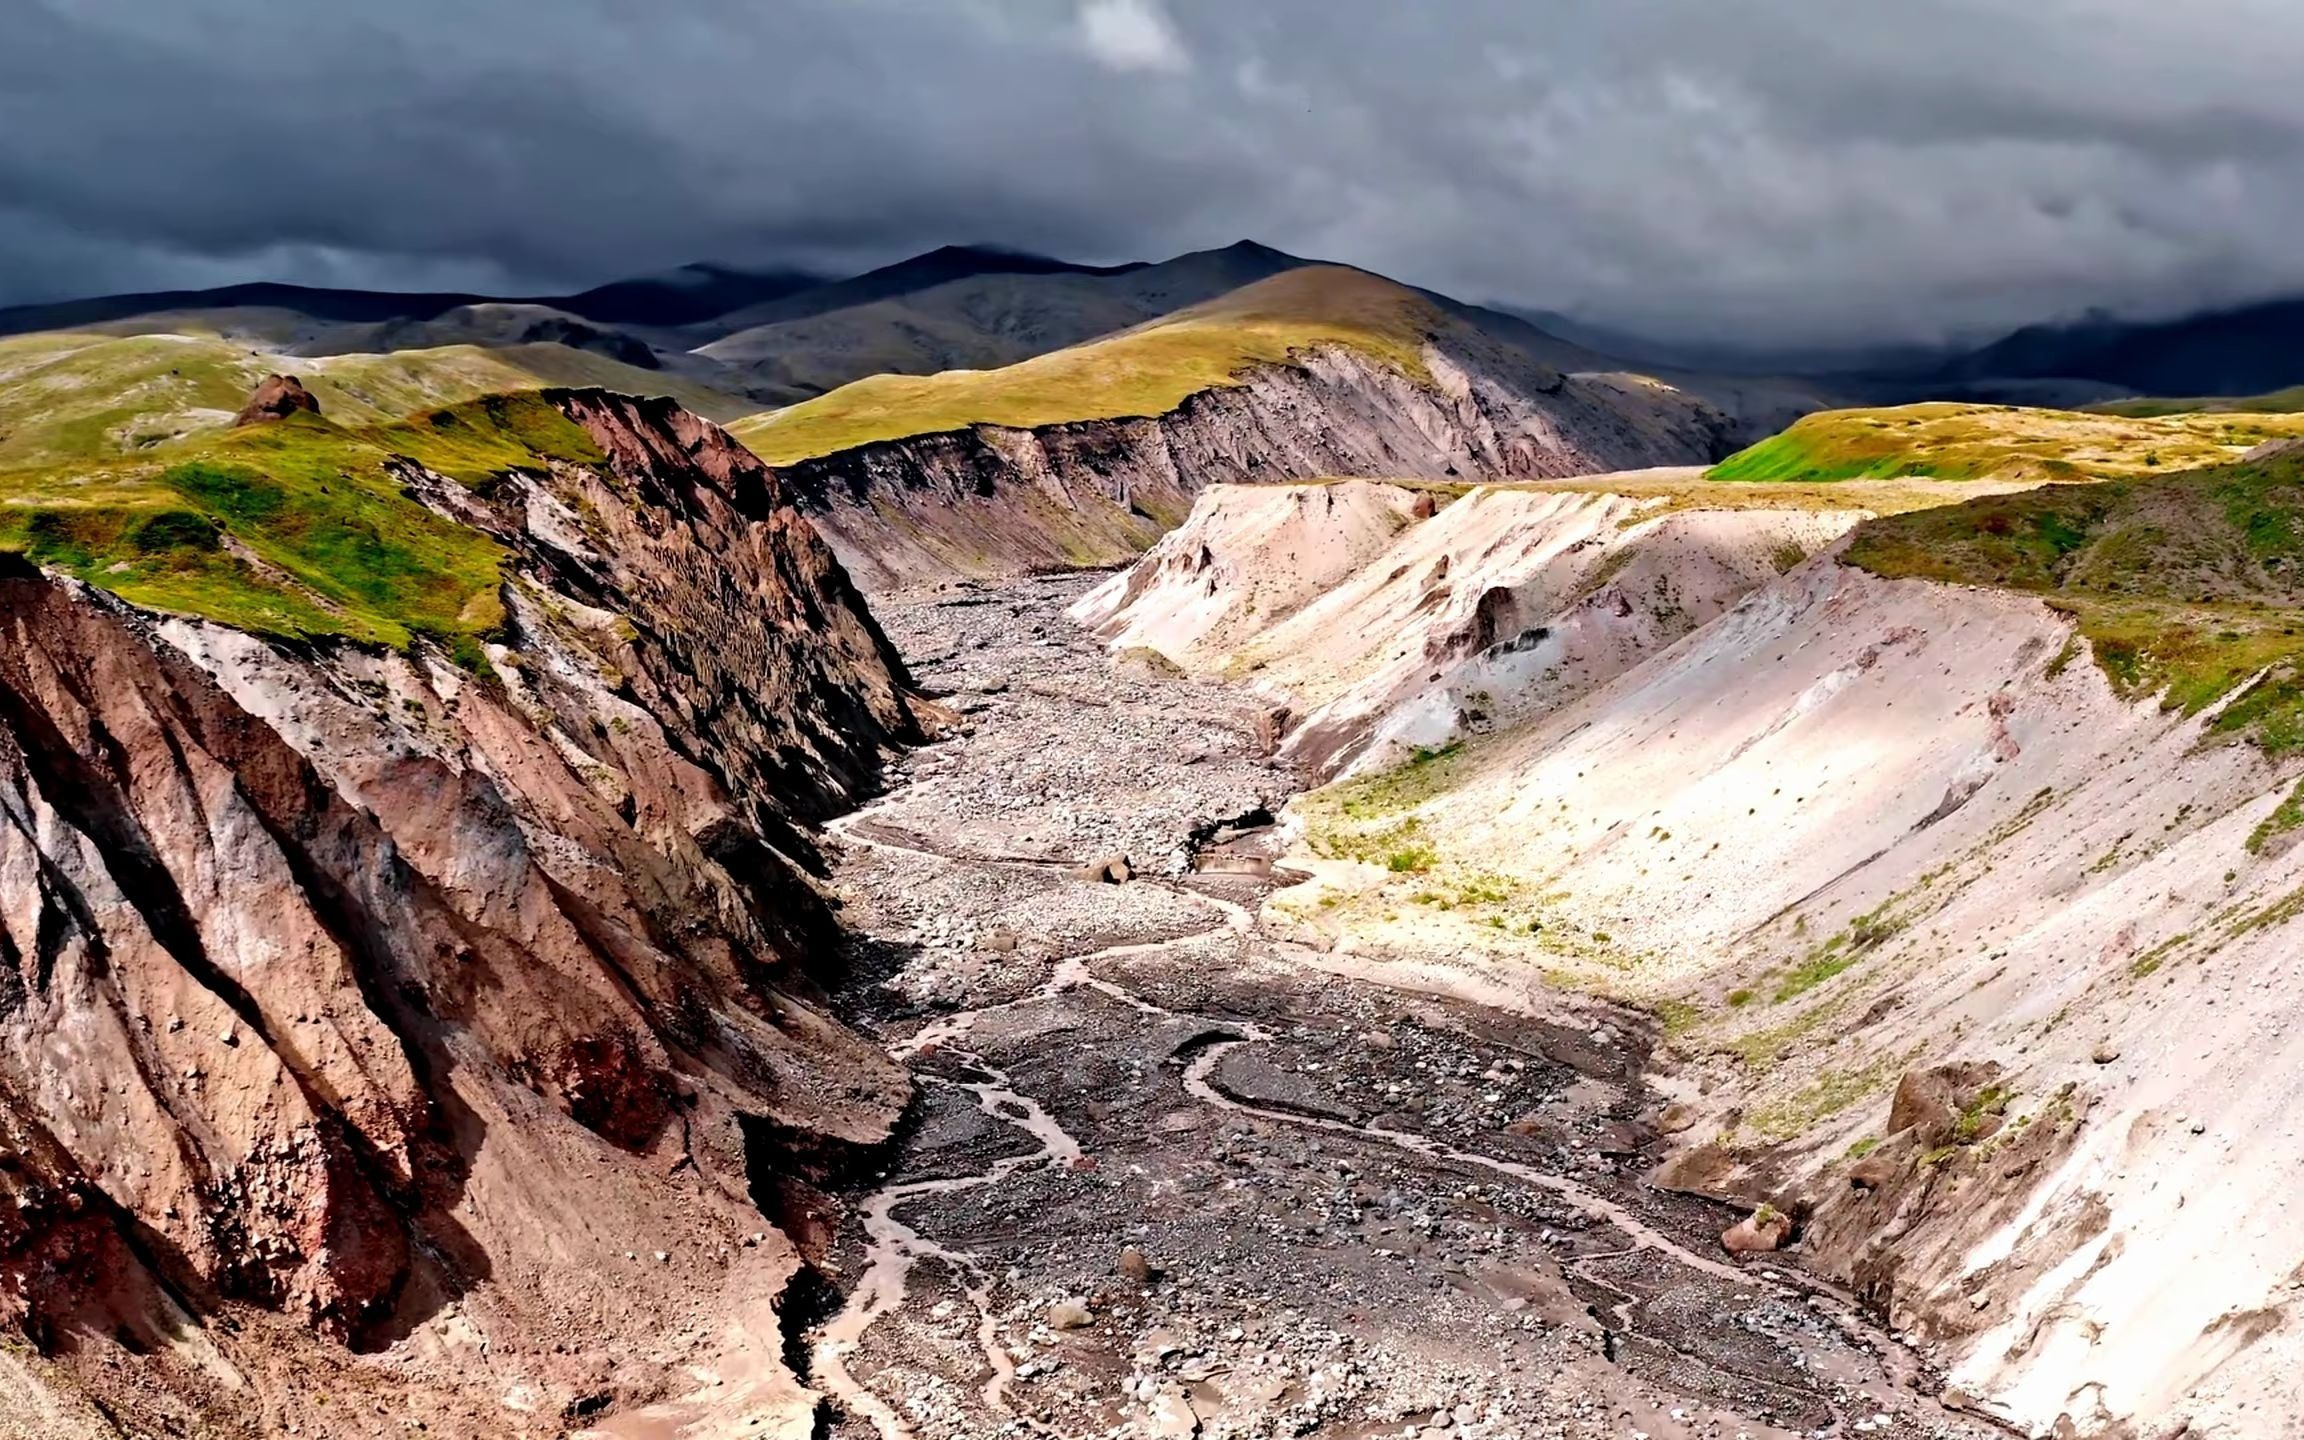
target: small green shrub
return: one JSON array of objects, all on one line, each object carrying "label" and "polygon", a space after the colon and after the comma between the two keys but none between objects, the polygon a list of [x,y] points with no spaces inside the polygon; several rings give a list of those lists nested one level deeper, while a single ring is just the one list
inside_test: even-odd
[{"label": "small green shrub", "polygon": [[2245,845],[2251,854],[2260,854],[2276,838],[2304,824],[2304,782],[2299,782],[2271,813],[2253,829]]}]

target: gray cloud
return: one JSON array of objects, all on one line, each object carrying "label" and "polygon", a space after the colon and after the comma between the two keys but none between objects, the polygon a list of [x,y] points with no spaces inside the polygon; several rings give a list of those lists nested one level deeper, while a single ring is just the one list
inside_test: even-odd
[{"label": "gray cloud", "polygon": [[2304,29],[2291,0],[2031,0],[1908,0],[1892,6],[1829,0],[1451,0],[1445,6],[1350,0],[395,0],[390,6],[284,6],[261,0],[0,0],[0,300],[252,278],[425,287],[558,288],[700,258],[858,268],[953,240],[991,240],[1086,259],[1150,257],[1248,236],[1452,291],[1664,334],[1779,344],[1939,337],[2103,306],[2147,315],[2304,289]]}]

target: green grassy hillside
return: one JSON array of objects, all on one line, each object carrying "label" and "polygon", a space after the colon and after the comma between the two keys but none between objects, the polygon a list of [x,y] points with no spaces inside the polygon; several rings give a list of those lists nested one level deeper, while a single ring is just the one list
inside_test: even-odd
[{"label": "green grassy hillside", "polygon": [[137,454],[184,438],[224,430],[261,376],[277,371],[302,378],[330,419],[349,425],[372,425],[420,410],[460,403],[487,394],[561,386],[597,386],[638,394],[668,394],[711,418],[733,418],[745,405],[698,385],[553,343],[487,348],[473,346],[322,357],[285,356],[205,335],[109,335],[50,332],[0,338],[0,469],[55,465]]},{"label": "green grassy hillside", "polygon": [[2274,414],[2304,412],[2304,385],[2260,395],[2235,397],[2144,398],[2104,403],[2085,407],[2091,413],[2137,418],[2150,418],[2181,414],[2212,413]]},{"label": "green grassy hillside", "polygon": [[441,517],[404,494],[388,463],[402,456],[469,485],[557,459],[590,463],[604,459],[588,435],[537,394],[493,396],[389,424],[353,428],[310,414],[171,444],[142,457],[70,466],[0,471],[0,548],[76,576],[143,606],[203,617],[259,633],[290,637],[335,636],[405,648],[416,636],[432,637],[469,665],[479,663],[478,640],[503,621],[498,592],[503,552],[489,537]]},{"label": "green grassy hillside", "polygon": [[2304,458],[2285,457],[2161,477],[2042,487],[1869,521],[1857,529],[1846,558],[1880,575],[1992,586],[2036,593],[2075,618],[2097,661],[2122,693],[2163,696],[2170,707],[2191,714],[2243,690],[2212,722],[2218,733],[2250,736],[2275,753],[2304,746]]},{"label": "green grassy hillside", "polygon": [[2179,413],[2141,417],[2015,407],[1932,403],[1889,408],[1828,411],[1806,416],[1782,432],[1726,459],[1707,473],[1717,481],[1808,481],[1914,478],[2045,482],[2094,480],[2180,471],[2228,462],[2264,440],[2304,434],[2304,416],[2261,413]]},{"label": "green grassy hillside", "polygon": [[732,431],[771,464],[788,464],[869,443],[988,424],[1026,428],[1073,421],[1162,414],[1195,392],[1232,383],[1252,365],[1284,363],[1294,354],[1319,345],[1347,345],[1425,380],[1421,343],[1446,322],[1438,309],[1402,286],[1364,272],[1324,265],[1292,270],[1130,330],[992,371],[949,371],[933,376],[881,375],[858,381],[811,401],[735,423]]}]

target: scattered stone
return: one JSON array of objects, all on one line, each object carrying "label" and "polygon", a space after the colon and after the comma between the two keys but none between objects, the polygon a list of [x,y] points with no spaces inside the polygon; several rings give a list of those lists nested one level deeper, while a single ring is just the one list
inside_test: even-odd
[{"label": "scattered stone", "polygon": [[2092,1053],[2091,1058],[2092,1062],[2100,1066],[2111,1064],[2120,1058],[2120,1051],[2116,1048],[2107,1043],[2098,1045]]},{"label": "scattered stone", "polygon": [[1673,1135],[1682,1133],[1694,1127],[1700,1117],[1700,1113],[1692,1104],[1676,1101],[1664,1107],[1656,1119],[1656,1127],[1662,1134]]},{"label": "scattered stone", "polygon": [[1093,1316],[1086,1302],[1074,1299],[1066,1299],[1052,1303],[1045,1312],[1044,1321],[1051,1330],[1067,1331],[1085,1328],[1093,1322]]}]

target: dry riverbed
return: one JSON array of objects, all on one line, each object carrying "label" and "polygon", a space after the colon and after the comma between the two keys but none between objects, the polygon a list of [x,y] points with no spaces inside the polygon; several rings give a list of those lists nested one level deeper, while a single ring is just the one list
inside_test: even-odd
[{"label": "dry riverbed", "polygon": [[[1641,1017],[1568,996],[1505,1010],[1405,987],[1262,933],[1257,906],[1286,876],[1192,874],[1195,845],[1254,847],[1299,780],[1269,758],[1269,718],[1251,696],[1105,655],[1061,615],[1091,576],[883,602],[878,613],[923,680],[963,714],[970,733],[918,752],[887,799],[840,824],[837,881],[858,934],[842,1008],[914,1067],[920,1094],[905,1134],[849,1198],[856,1216],[824,1265],[837,1288],[800,1344],[830,1440],[1019,1436],[1548,1436],[1985,1435],[1991,1430],[1933,1405],[1934,1377],[1783,1255],[1737,1263],[1716,1242],[1733,1213],[1642,1184],[1659,1146],[1646,1125],[1653,1028]],[[1078,878],[1077,868],[1125,855],[1137,878],[1115,885]]]}]

